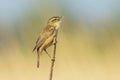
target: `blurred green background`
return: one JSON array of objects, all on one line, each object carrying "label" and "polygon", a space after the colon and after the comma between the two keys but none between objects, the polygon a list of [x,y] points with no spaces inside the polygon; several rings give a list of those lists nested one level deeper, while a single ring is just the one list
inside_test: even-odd
[{"label": "blurred green background", "polygon": [[[120,80],[120,0],[0,0],[0,80],[48,80],[49,76],[50,66],[51,62],[48,56],[43,52],[41,59],[41,64],[39,69],[36,68],[36,52],[32,52],[32,50],[35,45],[36,40],[38,36],[41,31],[46,25],[47,21],[50,17],[58,15],[60,16],[64,16],[64,20],[59,31],[57,49],[56,61],[55,63],[53,80],[58,80]],[[47,50],[52,55],[53,46]]]}]

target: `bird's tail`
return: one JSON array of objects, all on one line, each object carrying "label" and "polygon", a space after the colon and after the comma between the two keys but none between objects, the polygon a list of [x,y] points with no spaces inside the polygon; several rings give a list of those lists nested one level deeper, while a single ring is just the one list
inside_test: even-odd
[{"label": "bird's tail", "polygon": [[39,49],[37,49],[37,68],[39,68],[40,63],[39,59],[40,61],[40,56]]},{"label": "bird's tail", "polygon": [[36,49],[36,45],[33,50],[34,52]]}]

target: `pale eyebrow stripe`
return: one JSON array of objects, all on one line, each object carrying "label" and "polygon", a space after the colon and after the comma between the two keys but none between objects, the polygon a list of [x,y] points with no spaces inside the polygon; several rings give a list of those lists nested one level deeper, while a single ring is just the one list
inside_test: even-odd
[{"label": "pale eyebrow stripe", "polygon": [[58,17],[53,17],[49,19],[49,21],[53,21],[54,19],[58,19]]},{"label": "pale eyebrow stripe", "polygon": [[49,20],[52,21],[56,19],[56,17],[52,18]]},{"label": "pale eyebrow stripe", "polygon": [[55,19],[57,18],[52,18],[51,21]]}]

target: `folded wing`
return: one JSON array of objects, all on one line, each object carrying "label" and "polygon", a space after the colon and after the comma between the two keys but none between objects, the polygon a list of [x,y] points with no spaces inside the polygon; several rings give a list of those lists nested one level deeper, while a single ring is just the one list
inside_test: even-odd
[{"label": "folded wing", "polygon": [[52,35],[55,29],[54,27],[45,27],[49,29],[46,29],[41,33],[36,42],[36,45],[33,50],[34,51],[42,46],[42,45],[50,35]]}]

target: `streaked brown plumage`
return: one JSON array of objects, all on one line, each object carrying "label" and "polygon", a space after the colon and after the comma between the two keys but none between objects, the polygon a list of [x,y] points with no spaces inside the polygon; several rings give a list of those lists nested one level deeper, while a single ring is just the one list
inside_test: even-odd
[{"label": "streaked brown plumage", "polygon": [[37,50],[37,66],[39,69],[39,60],[41,53],[42,55],[43,49],[48,55],[49,57],[49,55],[46,50],[47,48],[51,46],[55,43],[55,39],[56,33],[59,28],[61,21],[62,20],[61,17],[57,16],[54,17],[50,18],[48,21],[47,25],[40,34],[36,42],[36,46],[34,47],[33,51]]}]

